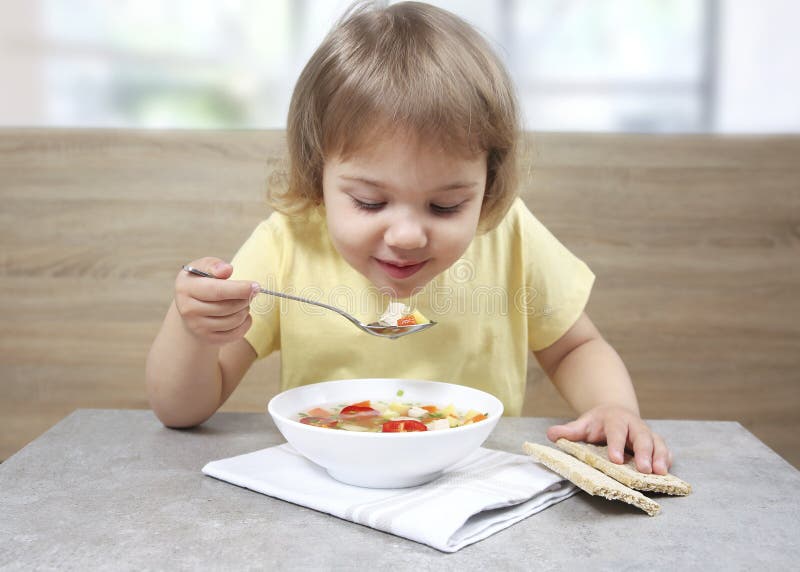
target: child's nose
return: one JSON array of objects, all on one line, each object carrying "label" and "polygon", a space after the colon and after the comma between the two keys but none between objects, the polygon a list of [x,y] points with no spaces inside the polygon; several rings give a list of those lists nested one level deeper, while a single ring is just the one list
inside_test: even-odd
[{"label": "child's nose", "polygon": [[424,248],[427,244],[427,234],[423,226],[411,216],[405,216],[401,218],[394,219],[385,232],[384,239],[387,245],[400,249],[409,250]]}]

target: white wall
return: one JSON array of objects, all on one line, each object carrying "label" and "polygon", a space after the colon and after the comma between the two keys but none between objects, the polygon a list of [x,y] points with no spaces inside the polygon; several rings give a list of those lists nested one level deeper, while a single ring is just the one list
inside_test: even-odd
[{"label": "white wall", "polygon": [[715,117],[715,130],[719,132],[800,132],[800,3],[796,0],[721,0],[719,51],[719,65],[717,79],[717,107]]},{"label": "white wall", "polygon": [[14,125],[21,119],[29,121],[33,118],[40,116],[44,107],[40,69],[35,58],[31,55],[38,40],[39,2],[21,2],[13,0],[0,0],[0,125]]}]

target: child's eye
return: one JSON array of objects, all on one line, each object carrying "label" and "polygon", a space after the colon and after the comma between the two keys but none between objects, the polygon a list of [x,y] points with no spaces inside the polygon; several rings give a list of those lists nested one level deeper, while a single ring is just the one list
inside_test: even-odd
[{"label": "child's eye", "polygon": [[378,210],[384,206],[386,202],[370,202],[362,201],[351,196],[353,203],[356,208],[368,211],[374,211]]},{"label": "child's eye", "polygon": [[433,204],[430,205],[431,209],[434,213],[443,215],[452,214],[458,212],[464,203],[460,203],[452,206],[445,206]]}]

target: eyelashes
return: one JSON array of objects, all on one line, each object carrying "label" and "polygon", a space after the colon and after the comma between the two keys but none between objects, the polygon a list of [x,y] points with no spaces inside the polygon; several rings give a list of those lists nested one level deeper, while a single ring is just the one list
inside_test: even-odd
[{"label": "eyelashes", "polygon": [[[360,200],[350,196],[352,203],[357,209],[368,212],[376,212],[382,209],[386,204],[386,202],[369,202]],[[432,204],[430,206],[431,211],[436,214],[445,216],[458,213],[467,201],[462,201],[464,202],[451,206],[444,206]]]},{"label": "eyelashes", "polygon": [[351,199],[355,207],[361,210],[370,211],[378,211],[387,203],[383,202],[372,203],[359,200],[351,196]]}]

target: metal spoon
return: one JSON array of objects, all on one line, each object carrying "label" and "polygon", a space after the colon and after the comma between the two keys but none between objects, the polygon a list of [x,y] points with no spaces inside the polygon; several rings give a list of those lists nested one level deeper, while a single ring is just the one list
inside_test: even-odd
[{"label": "metal spoon", "polygon": [[[337,313],[348,320],[361,330],[375,336],[392,339],[395,339],[424,330],[435,325],[437,323],[432,321],[428,323],[405,326],[389,326],[380,324],[376,322],[368,324],[363,323],[350,314],[336,307],[320,302],[284,293],[261,288],[260,292],[266,294],[321,307]],[[199,276],[209,278],[217,278],[212,275],[203,271],[188,265],[183,265],[182,269],[189,273]]]}]

